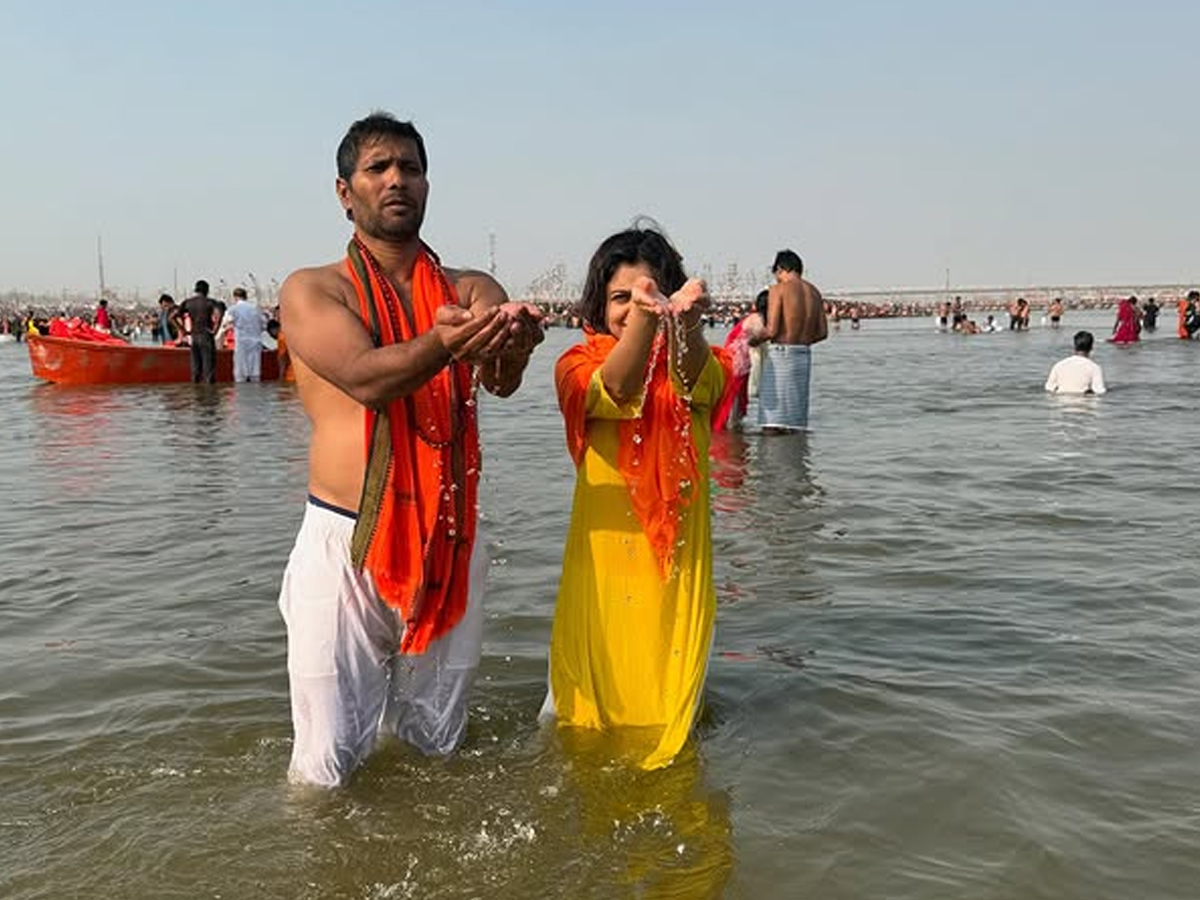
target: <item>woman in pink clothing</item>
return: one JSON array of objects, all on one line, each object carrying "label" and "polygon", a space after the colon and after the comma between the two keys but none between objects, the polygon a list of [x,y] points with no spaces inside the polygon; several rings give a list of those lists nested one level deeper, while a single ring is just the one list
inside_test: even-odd
[{"label": "woman in pink clothing", "polygon": [[754,367],[754,356],[760,352],[749,344],[751,339],[760,337],[766,323],[766,305],[768,293],[765,289],[757,296],[753,311],[735,324],[724,342],[724,349],[730,353],[733,376],[731,384],[727,386],[722,398],[713,412],[712,426],[714,431],[738,428],[746,413],[751,393],[751,374]]}]

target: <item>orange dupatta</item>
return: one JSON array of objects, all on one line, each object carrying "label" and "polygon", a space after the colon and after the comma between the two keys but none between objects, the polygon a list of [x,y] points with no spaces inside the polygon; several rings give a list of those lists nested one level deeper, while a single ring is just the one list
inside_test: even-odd
[{"label": "orange dupatta", "polygon": [[[631,504],[656,557],[664,581],[671,575],[681,516],[698,487],[697,451],[691,435],[691,407],[673,389],[666,356],[669,347],[660,334],[652,358],[654,363],[639,417],[618,421],[619,445],[617,465],[627,487]],[[589,382],[616,344],[616,337],[585,329],[585,342],[568,349],[558,360],[555,371],[556,389],[565,425],[567,448],[577,468],[582,462],[588,445],[586,404]],[[719,350],[712,351],[725,366]]]},{"label": "orange dupatta", "polygon": [[[367,467],[359,513],[350,551],[355,566],[370,573],[383,602],[400,610],[406,625],[399,649],[402,653],[423,654],[430,642],[448,632],[462,618],[467,605],[470,560],[475,538],[480,453],[469,366],[453,361],[413,393],[390,401],[385,411],[366,410]],[[431,250],[423,246],[413,271],[411,321],[396,292],[365,245],[355,237],[348,246],[347,269],[360,301],[360,312],[378,347],[406,341],[431,329],[439,305],[458,305],[458,298]]]}]

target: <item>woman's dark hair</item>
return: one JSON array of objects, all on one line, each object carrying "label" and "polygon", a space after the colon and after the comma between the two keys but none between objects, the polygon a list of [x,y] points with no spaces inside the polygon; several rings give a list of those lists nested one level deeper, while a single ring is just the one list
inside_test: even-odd
[{"label": "woman's dark hair", "polygon": [[760,315],[765,320],[767,316],[769,294],[769,290],[764,289],[758,293],[755,299],[754,306],[754,311]]},{"label": "woman's dark hair", "polygon": [[422,136],[411,122],[398,120],[388,112],[377,111],[352,124],[340,143],[337,152],[337,167],[339,177],[348,181],[356,169],[362,149],[366,144],[382,138],[394,138],[412,141],[416,146],[423,173],[428,174],[428,158]]},{"label": "woman's dark hair", "polygon": [[587,278],[578,307],[578,313],[584,324],[599,333],[606,333],[607,286],[620,266],[644,264],[649,268],[660,291],[668,296],[681,288],[687,279],[682,264],[682,257],[662,233],[658,225],[650,220],[638,219],[632,226],[605,239],[596,250],[589,264]]}]

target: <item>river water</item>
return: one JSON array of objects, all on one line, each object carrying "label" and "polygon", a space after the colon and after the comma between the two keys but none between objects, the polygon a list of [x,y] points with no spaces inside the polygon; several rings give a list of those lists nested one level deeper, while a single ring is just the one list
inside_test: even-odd
[{"label": "river water", "polygon": [[1200,608],[1193,485],[1200,434],[1195,388],[1200,348],[1163,333],[1135,347],[1096,349],[1112,389],[1104,398],[1049,398],[1040,383],[1082,322],[1105,334],[1109,315],[1068,314],[1066,330],[964,337],[935,334],[929,320],[867,321],[858,333],[844,328],[816,350],[812,431],[803,437],[717,436],[713,477],[718,627],[699,737],[669,770],[640,774],[609,764],[602,748],[568,742],[535,722],[573,480],[549,377],[554,359],[578,334],[551,330],[517,397],[481,403],[486,475],[481,493],[492,561],[484,656],[465,747],[449,760],[427,760],[394,743],[380,748],[348,789],[324,794],[289,787],[285,780],[291,738],[278,584],[303,509],[306,424],[292,389],[275,384],[72,389],[34,382],[23,346],[0,345],[0,472],[0,897],[9,898],[694,898],[1041,898],[1193,900],[1200,892]]}]

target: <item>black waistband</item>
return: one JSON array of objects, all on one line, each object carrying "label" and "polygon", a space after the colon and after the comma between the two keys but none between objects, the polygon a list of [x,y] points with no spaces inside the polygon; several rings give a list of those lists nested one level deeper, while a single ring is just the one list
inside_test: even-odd
[{"label": "black waistband", "polygon": [[307,502],[319,508],[330,511],[345,517],[353,521],[357,519],[357,512],[332,504],[315,496],[310,493],[307,497]]}]

